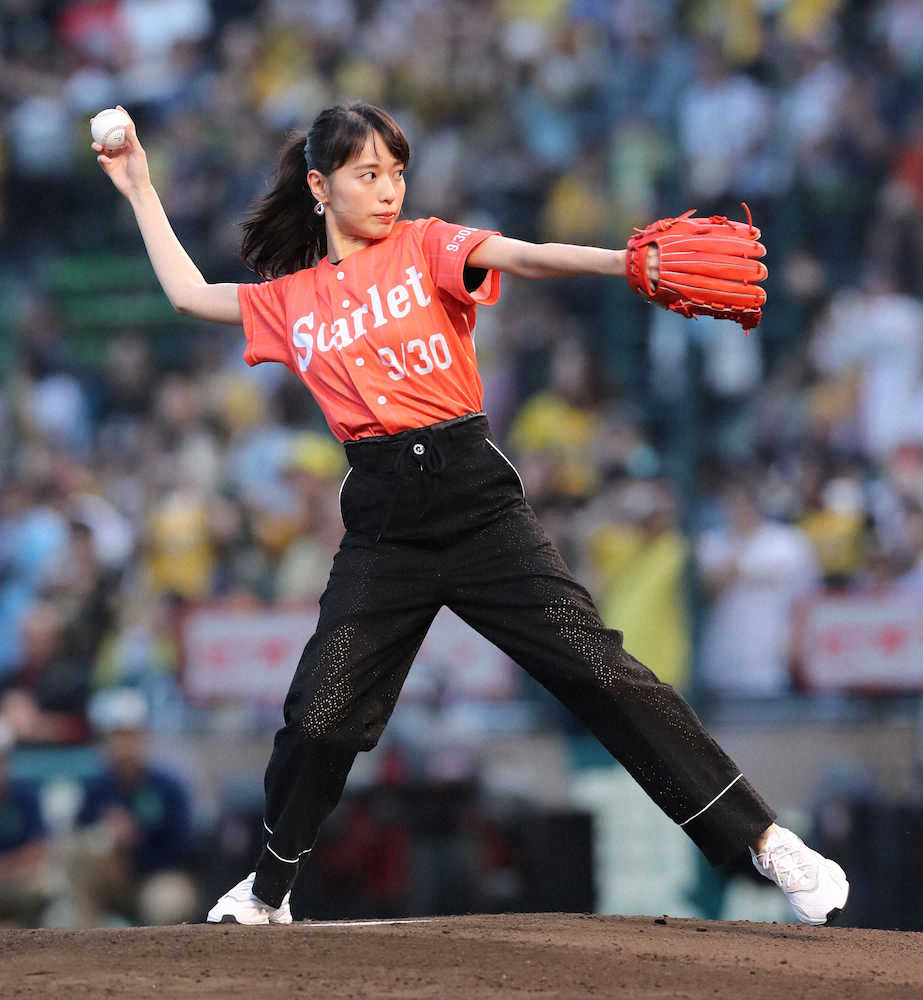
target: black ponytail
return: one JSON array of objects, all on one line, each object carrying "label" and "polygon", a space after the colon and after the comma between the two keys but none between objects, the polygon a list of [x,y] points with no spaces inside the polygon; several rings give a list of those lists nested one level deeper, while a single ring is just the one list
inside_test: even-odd
[{"label": "black ponytail", "polygon": [[326,254],[326,235],[323,218],[313,213],[314,201],[306,180],[305,148],[307,135],[303,132],[290,135],[280,155],[275,185],[261,200],[252,214],[242,225],[244,232],[241,254],[245,262],[261,277],[277,277],[310,266]]},{"label": "black ponytail", "polygon": [[244,232],[241,254],[245,262],[261,277],[279,277],[316,264],[328,252],[324,217],[314,213],[315,200],[307,183],[307,173],[312,168],[327,176],[360,153],[370,135],[379,134],[392,156],[406,166],[410,157],[409,143],[398,125],[387,112],[368,104],[356,103],[345,107],[339,105],[322,111],[315,120],[308,135],[302,132],[291,134],[281,152],[275,185],[260,201],[251,215],[242,225]]}]

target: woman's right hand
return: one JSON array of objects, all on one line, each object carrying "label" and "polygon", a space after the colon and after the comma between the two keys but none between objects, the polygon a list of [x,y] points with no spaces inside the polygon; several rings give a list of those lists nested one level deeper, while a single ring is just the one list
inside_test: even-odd
[{"label": "woman's right hand", "polygon": [[[91,146],[97,154],[97,160],[117,189],[127,198],[151,184],[146,155],[137,137],[134,124],[132,121],[126,128],[126,145],[118,149],[106,152],[100,143],[94,141]],[[126,110],[119,105],[118,110]]]}]

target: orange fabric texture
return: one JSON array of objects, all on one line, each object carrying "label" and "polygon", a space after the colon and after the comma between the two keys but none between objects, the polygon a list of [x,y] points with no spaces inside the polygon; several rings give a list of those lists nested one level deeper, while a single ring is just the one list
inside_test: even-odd
[{"label": "orange fabric texture", "polygon": [[463,227],[432,218],[397,223],[389,236],[349,255],[335,266],[326,257],[313,267],[263,283],[239,285],[238,292],[247,344],[243,357],[249,366],[269,361],[282,362],[301,378],[316,399],[333,433],[342,441],[398,432],[482,410],[483,395],[473,342],[477,304],[494,305],[500,293],[500,272],[489,271],[480,286],[469,294],[463,283],[467,255],[494,232]]}]

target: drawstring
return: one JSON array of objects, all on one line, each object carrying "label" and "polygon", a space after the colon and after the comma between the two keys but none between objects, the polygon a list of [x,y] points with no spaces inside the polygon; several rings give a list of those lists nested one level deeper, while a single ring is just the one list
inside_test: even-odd
[{"label": "drawstring", "polygon": [[415,463],[421,470],[437,476],[446,468],[446,461],[437,443],[435,435],[429,429],[425,429],[407,439],[396,454],[394,464],[394,471],[400,474],[406,471],[410,463]]},{"label": "drawstring", "polygon": [[[424,429],[407,438],[395,455],[393,470],[399,477],[416,466],[424,478],[426,497],[421,516],[428,510],[431,500],[431,482],[440,475],[446,467],[446,460],[438,445],[435,435],[428,429]],[[400,486],[394,489],[386,514],[375,540],[380,541],[389,526],[400,497]]]}]

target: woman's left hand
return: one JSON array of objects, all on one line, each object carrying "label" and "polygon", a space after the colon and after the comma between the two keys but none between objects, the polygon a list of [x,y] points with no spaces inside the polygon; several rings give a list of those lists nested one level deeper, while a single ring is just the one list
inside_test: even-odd
[{"label": "woman's left hand", "polygon": [[650,244],[647,249],[646,270],[652,288],[656,289],[659,276],[659,250],[655,244]]}]

